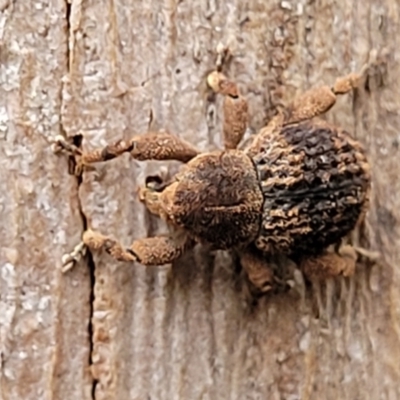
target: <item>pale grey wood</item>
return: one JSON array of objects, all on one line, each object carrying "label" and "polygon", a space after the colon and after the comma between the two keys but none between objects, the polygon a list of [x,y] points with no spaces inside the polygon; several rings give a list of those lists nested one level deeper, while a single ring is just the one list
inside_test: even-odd
[{"label": "pale grey wood", "polygon": [[67,161],[54,155],[50,147],[51,139],[62,132],[60,117],[62,79],[67,74],[67,36],[66,5],[62,0],[48,1],[0,1],[0,232],[0,400],[70,399],[91,399],[92,381],[89,372],[90,345],[88,325],[90,316],[90,281],[87,267],[77,268],[66,281],[60,271],[62,253],[79,240],[82,224],[77,193],[77,180],[66,173]]},{"label": "pale grey wood", "polygon": [[[65,4],[54,1],[36,14],[33,2],[25,7],[18,1],[7,6],[12,19],[24,12],[27,31],[6,24],[2,41],[11,50],[15,40],[24,40],[21,53],[9,55],[2,73],[15,74],[15,96],[7,88],[9,75],[2,77],[3,107],[29,123],[32,110],[41,118],[28,130],[7,120],[3,124],[11,132],[1,145],[3,169],[12,174],[0,178],[5,196],[1,232],[7,243],[2,252],[1,305],[12,317],[3,317],[2,330],[11,338],[1,344],[11,355],[2,366],[1,395],[9,400],[13,393],[34,398],[89,398],[92,390],[95,399],[391,399],[400,398],[399,293],[398,175],[399,86],[400,69],[398,52],[400,7],[395,0],[357,2],[320,0],[316,2],[272,1],[127,1],[73,1],[68,12],[69,23],[67,32]],[[83,135],[83,147],[88,150],[150,129],[167,129],[206,150],[221,146],[221,103],[210,96],[204,79],[215,63],[215,49],[219,41],[230,45],[233,55],[228,74],[237,79],[250,104],[252,133],[262,127],[275,108],[314,84],[332,84],[337,76],[359,69],[367,61],[372,50],[389,52],[382,65],[371,72],[367,87],[340,99],[327,118],[352,131],[366,146],[373,167],[374,185],[366,233],[371,249],[383,252],[379,265],[359,265],[355,277],[308,288],[303,297],[296,292],[265,298],[253,309],[246,301],[240,279],[228,253],[209,254],[207,249],[197,248],[174,265],[154,268],[115,263],[105,254],[93,254],[93,262],[83,263],[61,279],[56,267],[63,252],[73,249],[85,225],[114,236],[127,244],[137,238],[165,231],[166,227],[147,214],[135,196],[146,175],[176,163],[140,163],[129,159],[127,155],[85,173],[78,193],[77,182],[66,173],[66,160],[53,156],[46,143],[62,129],[67,136]],[[37,322],[40,300],[50,295],[51,308],[46,314],[46,324],[38,325],[32,336],[15,331],[14,325],[26,324],[16,285],[32,294],[37,287],[38,299],[28,316]],[[29,76],[39,76],[40,87],[48,88],[47,98],[41,101],[26,73],[12,69],[21,60],[39,60]],[[38,199],[39,191],[49,197],[44,223],[39,224],[36,200],[19,202],[17,194]],[[42,38],[35,22],[48,12],[54,27]],[[17,348],[32,348],[37,336],[41,340],[38,353],[21,362]],[[29,381],[19,372],[23,365],[36,379]],[[23,149],[16,155],[6,153],[17,149],[15,143],[22,143]],[[23,49],[35,49],[31,59],[26,57]],[[29,39],[30,28],[40,40]],[[89,352],[93,364],[88,375]],[[90,305],[90,288],[95,298]],[[54,236],[48,233],[54,224]],[[25,194],[30,186],[33,194]]]}]

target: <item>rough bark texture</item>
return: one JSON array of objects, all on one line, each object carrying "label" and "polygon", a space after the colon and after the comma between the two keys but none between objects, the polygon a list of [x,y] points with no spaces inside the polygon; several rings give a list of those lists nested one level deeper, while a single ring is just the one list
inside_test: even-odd
[{"label": "rough bark texture", "polygon": [[[187,1],[72,0],[72,5],[60,0],[0,0],[0,193],[0,399],[306,399],[400,399],[400,354],[399,193],[400,68],[398,46],[400,39],[400,6],[396,0],[336,1],[205,0]],[[166,129],[205,149],[214,149],[221,144],[221,104],[207,91],[205,76],[214,66],[216,45],[221,41],[229,45],[234,56],[227,70],[249,99],[252,132],[262,127],[275,108],[314,84],[333,83],[337,76],[362,67],[372,50],[387,49],[389,54],[382,66],[371,71],[367,84],[353,95],[342,98],[326,117],[354,133],[366,146],[373,167],[374,187],[363,243],[383,254],[380,264],[359,264],[355,277],[306,288],[306,292],[269,296],[251,308],[243,294],[241,278],[228,253],[211,254],[199,247],[172,266],[146,268],[139,265],[118,264],[105,254],[95,254],[63,277],[59,271],[61,256],[75,246],[86,225],[129,244],[133,239],[163,231],[166,227],[145,213],[135,194],[146,175],[162,167],[176,168],[176,163],[138,163],[125,156],[86,172],[81,183],[67,173],[67,160],[52,153],[49,142],[58,134],[83,135],[83,147],[88,150],[150,129]]]}]

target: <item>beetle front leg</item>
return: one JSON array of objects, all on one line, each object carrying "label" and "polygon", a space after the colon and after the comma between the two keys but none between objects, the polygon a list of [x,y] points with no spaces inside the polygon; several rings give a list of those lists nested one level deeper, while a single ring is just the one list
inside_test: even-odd
[{"label": "beetle front leg", "polygon": [[160,161],[173,160],[180,161],[184,163],[189,161],[200,153],[196,148],[189,143],[169,133],[157,132],[150,132],[133,137],[129,143],[129,153],[133,158],[141,161],[150,160],[156,160]]},{"label": "beetle front leg", "polygon": [[75,158],[75,175],[79,176],[82,172],[83,168],[93,163],[111,160],[125,153],[130,151],[132,147],[130,143],[122,140],[116,142],[108,145],[101,149],[88,152],[83,152],[80,148],[69,142],[62,135],[58,135],[54,142],[54,152],[56,153],[63,152]]},{"label": "beetle front leg", "polygon": [[107,145],[103,148],[88,152],[84,152],[73,144],[68,143],[64,137],[58,136],[55,141],[57,147],[56,151],[62,150],[76,157],[80,166],[85,166],[94,163],[111,160],[125,153],[129,153],[133,158],[141,161],[150,160],[177,160],[185,163],[199,154],[199,151],[189,143],[171,134],[162,132],[148,132],[144,134],[135,136],[130,141],[120,140],[112,144]]},{"label": "beetle front leg", "polygon": [[63,257],[63,272],[68,272],[79,258],[81,253],[87,248],[95,251],[104,250],[118,261],[129,262],[138,262],[146,266],[164,265],[172,262],[184,253],[184,251],[193,246],[193,241],[187,236],[185,232],[178,231],[169,236],[159,236],[135,240],[130,246],[126,248],[116,240],[110,237],[89,229],[84,232],[81,243],[76,247],[72,253],[68,254]]},{"label": "beetle front leg", "polygon": [[183,254],[187,250],[193,247],[194,243],[191,239],[190,240],[184,232],[174,232],[174,235],[153,237],[140,239],[133,242],[128,251],[135,255],[138,262],[144,265],[149,266],[162,265],[171,263]]},{"label": "beetle front leg", "polygon": [[236,149],[242,139],[247,127],[248,121],[248,104],[246,99],[240,94],[236,83],[227,79],[223,74],[217,71],[215,71],[208,75],[207,82],[208,84],[214,92],[224,95],[224,102],[223,109],[224,113],[223,132],[224,145],[226,149]]}]

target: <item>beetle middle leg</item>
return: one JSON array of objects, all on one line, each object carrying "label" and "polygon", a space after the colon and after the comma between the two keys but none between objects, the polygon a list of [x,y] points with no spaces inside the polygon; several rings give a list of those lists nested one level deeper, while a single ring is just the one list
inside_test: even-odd
[{"label": "beetle middle leg", "polygon": [[230,80],[220,72],[215,71],[208,75],[207,82],[208,84],[214,92],[224,95],[224,101],[223,110],[224,114],[223,133],[224,145],[226,149],[236,149],[243,137],[247,127],[248,121],[248,105],[247,101],[240,93],[236,83]]},{"label": "beetle middle leg", "polygon": [[274,277],[274,273],[264,258],[250,247],[239,251],[239,257],[242,267],[245,271],[249,280],[256,290],[261,293],[265,293],[273,289],[275,280]]}]

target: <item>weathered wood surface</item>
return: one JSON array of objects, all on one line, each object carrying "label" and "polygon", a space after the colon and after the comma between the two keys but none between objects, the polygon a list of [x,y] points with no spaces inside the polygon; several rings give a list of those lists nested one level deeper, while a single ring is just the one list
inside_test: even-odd
[{"label": "weathered wood surface", "polygon": [[[399,186],[400,68],[398,46],[400,38],[400,5],[396,0],[338,1],[184,1],[72,0],[72,5],[60,0],[1,0],[0,5],[0,157],[0,399],[289,399],[400,399],[400,363]],[[145,213],[135,194],[147,174],[157,171],[161,164],[136,162],[125,156],[86,172],[81,183],[67,173],[67,160],[52,153],[49,142],[58,134],[83,135],[83,147],[88,150],[151,128],[170,130],[205,150],[219,147],[221,124],[220,103],[210,96],[204,79],[215,63],[215,48],[220,41],[229,45],[234,55],[227,72],[237,79],[249,100],[253,133],[263,126],[273,109],[313,85],[333,82],[337,76],[362,67],[373,49],[389,51],[384,63],[371,71],[366,87],[340,100],[327,117],[352,131],[366,146],[373,167],[374,185],[366,232],[370,248],[383,253],[380,265],[359,265],[355,277],[308,288],[304,297],[295,292],[263,299],[256,307],[250,309],[241,290],[241,281],[228,253],[210,254],[200,247],[174,265],[155,268],[118,264],[104,254],[95,254],[63,277],[59,271],[61,255],[74,247],[86,225],[130,243],[133,239],[165,230],[165,226]]]}]

